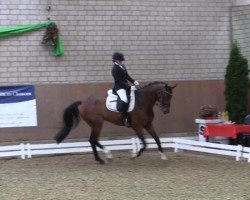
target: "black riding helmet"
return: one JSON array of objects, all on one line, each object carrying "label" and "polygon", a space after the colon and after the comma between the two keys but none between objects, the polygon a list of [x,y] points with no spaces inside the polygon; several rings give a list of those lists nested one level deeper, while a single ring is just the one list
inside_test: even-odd
[{"label": "black riding helmet", "polygon": [[119,52],[115,52],[112,57],[113,61],[116,60],[120,61],[124,61],[125,59],[123,54]]}]

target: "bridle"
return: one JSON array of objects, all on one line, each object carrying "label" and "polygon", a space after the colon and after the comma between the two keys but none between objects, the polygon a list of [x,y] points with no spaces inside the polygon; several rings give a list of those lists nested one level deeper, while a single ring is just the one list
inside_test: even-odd
[{"label": "bridle", "polygon": [[164,95],[165,97],[165,94],[170,95],[168,96],[172,97],[172,93],[169,92],[164,89],[164,91],[159,92],[160,94],[160,96],[157,100],[155,104],[157,106],[161,108],[167,107],[165,106],[167,105],[163,105],[161,101],[159,100],[163,98]]}]

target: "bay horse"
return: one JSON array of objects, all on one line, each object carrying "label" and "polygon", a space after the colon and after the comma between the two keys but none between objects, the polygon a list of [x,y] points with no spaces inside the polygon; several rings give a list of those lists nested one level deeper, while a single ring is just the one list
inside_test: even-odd
[{"label": "bay horse", "polygon": [[[60,131],[56,134],[55,139],[58,144],[63,141],[74,127],[76,127],[80,120],[80,117],[90,126],[91,130],[91,134],[89,140],[94,154],[95,160],[99,162],[100,164],[104,164],[104,162],[99,155],[96,147],[99,147],[105,154],[107,158],[112,158],[110,151],[106,150],[104,146],[99,143],[98,139],[101,133],[101,131],[104,121],[107,121],[117,125],[124,126],[124,124],[120,112],[113,112],[108,110],[105,105],[106,95],[99,97],[93,94],[84,101],[77,101],[68,106],[64,111],[63,118],[63,126]],[[143,135],[143,129],[146,129],[149,134],[153,137],[158,147],[158,149],[161,155],[161,158],[166,160],[167,158],[163,152],[160,141],[152,124],[154,118],[154,114],[153,107],[156,103],[160,107],[162,112],[165,114],[170,112],[170,104],[173,92],[173,88],[175,88],[177,84],[173,86],[169,85],[164,82],[152,82],[140,88],[135,91],[135,106],[132,112],[130,112],[131,122],[131,127],[135,132],[142,143],[142,147],[137,153],[136,157],[139,157],[146,148],[146,144],[145,139]]]}]

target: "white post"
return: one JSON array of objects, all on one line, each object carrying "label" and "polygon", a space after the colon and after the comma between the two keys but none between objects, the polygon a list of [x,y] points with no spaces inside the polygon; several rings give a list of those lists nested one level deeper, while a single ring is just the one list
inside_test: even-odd
[{"label": "white post", "polygon": [[236,157],[236,161],[239,161],[241,159],[242,155],[242,146],[241,145],[237,145],[237,152]]},{"label": "white post", "polygon": [[136,138],[136,142],[137,146],[136,144],[137,148],[137,153],[139,151],[141,147],[140,140],[139,138]]},{"label": "white post", "polygon": [[174,144],[174,152],[177,153],[178,151],[178,139],[175,139],[173,140]]},{"label": "white post", "polygon": [[31,154],[30,143],[28,143],[26,144],[27,156],[29,158],[33,157],[32,156]]},{"label": "white post", "polygon": [[137,149],[136,144],[135,138],[131,138],[132,142],[132,154],[136,154]]},{"label": "white post", "polygon": [[131,158],[135,158],[136,156],[137,150],[136,139],[135,138],[131,138],[132,146],[132,151]]},{"label": "white post", "polygon": [[25,152],[25,148],[23,143],[20,144],[21,150],[21,158],[24,159],[25,159],[25,155],[26,157]]}]

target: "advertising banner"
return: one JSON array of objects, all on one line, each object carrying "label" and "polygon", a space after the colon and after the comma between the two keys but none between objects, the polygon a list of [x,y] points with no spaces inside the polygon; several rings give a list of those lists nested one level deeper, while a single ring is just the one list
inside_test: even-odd
[{"label": "advertising banner", "polygon": [[37,126],[37,114],[35,94],[34,86],[29,85],[27,86],[1,86],[0,89],[0,128],[15,127],[24,127]]}]

